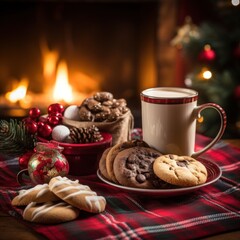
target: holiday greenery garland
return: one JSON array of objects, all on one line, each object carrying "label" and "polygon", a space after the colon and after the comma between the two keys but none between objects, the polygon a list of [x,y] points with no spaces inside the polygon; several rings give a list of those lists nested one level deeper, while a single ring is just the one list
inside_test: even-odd
[{"label": "holiday greenery garland", "polygon": [[37,141],[36,136],[37,135],[31,134],[29,133],[26,128],[24,122],[15,120],[16,119],[11,119],[8,121],[4,120],[0,120],[0,154],[11,157],[16,157],[21,155],[28,151],[33,149]]}]

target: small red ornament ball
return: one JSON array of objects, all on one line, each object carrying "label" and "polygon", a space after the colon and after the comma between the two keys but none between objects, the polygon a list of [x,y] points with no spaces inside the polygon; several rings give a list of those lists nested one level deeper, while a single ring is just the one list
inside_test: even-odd
[{"label": "small red ornament ball", "polygon": [[36,119],[40,116],[41,112],[39,108],[33,107],[35,108],[31,108],[29,111],[29,117],[33,119]]},{"label": "small red ornament ball", "polygon": [[21,121],[24,123],[24,124],[27,130],[30,134],[35,134],[37,132],[38,126],[37,122],[36,122],[32,119],[29,117],[25,118]]},{"label": "small red ornament ball", "polygon": [[64,108],[62,104],[56,103],[52,104],[48,107],[48,113],[49,115],[53,115],[57,113],[61,113],[61,115],[64,111]]},{"label": "small red ornament ball", "polygon": [[203,50],[203,51],[200,52],[199,56],[199,60],[202,61],[208,61],[206,62],[214,61],[216,58],[216,52],[209,46],[211,45],[206,45]]},{"label": "small red ornament ball", "polygon": [[58,125],[60,122],[60,121],[59,117],[54,115],[50,115],[49,117],[48,115],[48,123],[52,126]]},{"label": "small red ornament ball", "polygon": [[38,129],[38,125],[37,122],[36,122],[32,120],[33,121],[25,122],[25,124],[26,128],[28,132],[28,133],[33,134],[35,134],[36,133]]},{"label": "small red ornament ball", "polygon": [[40,121],[37,123],[38,127],[39,128],[43,127],[46,123],[48,121],[43,122],[45,121]]},{"label": "small red ornament ball", "polygon": [[34,152],[35,151],[29,151],[25,153],[21,156],[20,156],[18,160],[20,169],[26,169],[28,166],[29,159],[30,159]]},{"label": "small red ornament ball", "polygon": [[51,135],[52,131],[52,127],[48,124],[44,123],[40,126],[38,126],[38,132],[39,136],[44,137],[42,138],[47,138]]}]

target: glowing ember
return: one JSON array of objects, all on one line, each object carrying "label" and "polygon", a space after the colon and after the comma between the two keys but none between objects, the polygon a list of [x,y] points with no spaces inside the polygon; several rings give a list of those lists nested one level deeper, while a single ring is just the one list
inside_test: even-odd
[{"label": "glowing ember", "polygon": [[25,98],[27,90],[28,84],[28,80],[26,79],[22,79],[15,89],[14,89],[11,91],[6,93],[5,95],[6,99],[7,99],[11,102],[15,103]]},{"label": "glowing ember", "polygon": [[67,103],[68,103],[72,102],[73,98],[72,88],[69,84],[68,79],[68,72],[67,65],[65,61],[61,61],[58,66],[57,70],[56,81],[53,93],[53,97],[55,101],[63,101]]}]

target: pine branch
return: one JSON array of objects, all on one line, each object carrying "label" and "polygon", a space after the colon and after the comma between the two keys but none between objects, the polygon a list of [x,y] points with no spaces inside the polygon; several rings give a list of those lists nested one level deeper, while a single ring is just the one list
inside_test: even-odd
[{"label": "pine branch", "polygon": [[9,122],[5,120],[0,120],[0,152],[3,156],[12,157],[16,157],[21,155],[29,150],[33,149],[37,140],[36,141],[36,136],[28,133],[23,122],[11,119],[10,120]]}]

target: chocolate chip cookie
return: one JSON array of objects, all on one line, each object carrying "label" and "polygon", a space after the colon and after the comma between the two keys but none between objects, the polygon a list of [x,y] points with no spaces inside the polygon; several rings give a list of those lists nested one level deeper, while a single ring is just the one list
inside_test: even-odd
[{"label": "chocolate chip cookie", "polygon": [[103,153],[99,161],[99,169],[102,175],[107,179],[111,181],[111,180],[107,172],[106,165],[106,157],[111,148],[112,147],[110,147],[106,149]]},{"label": "chocolate chip cookie", "polygon": [[181,156],[169,154],[167,155],[163,155],[159,157],[154,161],[153,166],[154,173],[161,179],[171,184],[176,185],[182,187],[187,187],[194,186],[205,183],[207,179],[207,171],[205,167],[202,163],[195,159],[191,157],[187,156]]},{"label": "chocolate chip cookie", "polygon": [[151,148],[145,147],[141,147],[137,146],[137,147],[128,148],[118,153],[114,160],[113,167],[114,173],[117,180],[120,184],[125,186],[137,188],[160,188],[162,184],[157,179],[153,171],[153,163],[155,159],[162,155],[161,153]]},{"label": "chocolate chip cookie", "polygon": [[106,167],[108,175],[113,182],[118,183],[118,182],[115,176],[113,169],[113,165],[115,157],[122,151],[126,149],[138,146],[147,147],[149,147],[147,143],[143,141],[139,140],[133,140],[129,141],[126,141],[122,143],[120,143],[112,147],[108,153],[106,157]]}]

